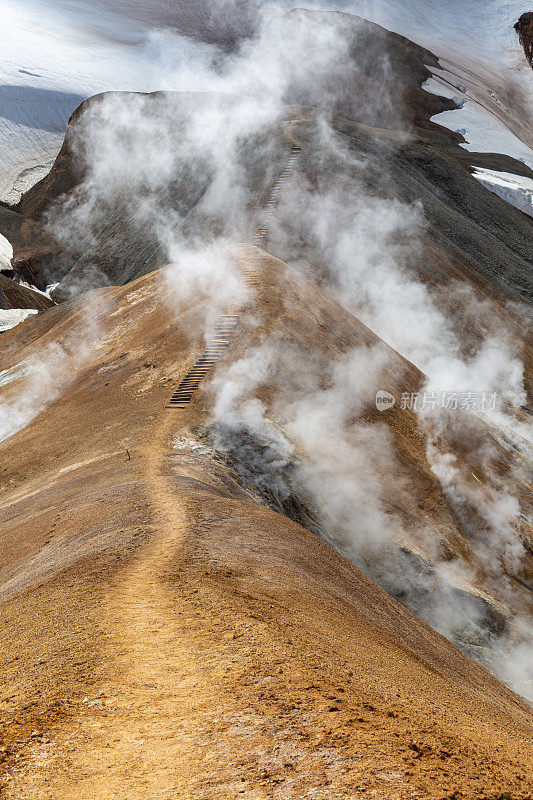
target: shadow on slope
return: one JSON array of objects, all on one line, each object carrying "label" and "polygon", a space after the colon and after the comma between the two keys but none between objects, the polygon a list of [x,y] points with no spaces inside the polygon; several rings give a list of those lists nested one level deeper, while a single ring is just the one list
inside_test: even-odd
[{"label": "shadow on slope", "polygon": [[[82,102],[85,98],[76,94],[50,90],[37,87],[3,84],[0,90],[2,101],[1,116],[8,120],[22,126],[55,133],[64,131],[64,122]],[[37,120],[35,117],[35,106],[39,106],[39,115]]]}]

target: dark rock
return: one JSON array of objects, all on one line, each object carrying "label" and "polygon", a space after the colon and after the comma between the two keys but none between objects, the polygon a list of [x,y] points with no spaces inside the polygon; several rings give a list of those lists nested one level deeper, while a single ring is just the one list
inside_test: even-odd
[{"label": "dark rock", "polygon": [[520,18],[514,27],[519,37],[520,43],[524,50],[525,55],[529,63],[533,68],[533,12],[525,12]]}]

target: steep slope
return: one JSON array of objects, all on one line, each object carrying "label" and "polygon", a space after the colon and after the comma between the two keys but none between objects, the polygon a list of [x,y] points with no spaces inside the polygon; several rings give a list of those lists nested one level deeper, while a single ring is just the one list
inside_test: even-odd
[{"label": "steep slope", "polygon": [[[181,222],[204,194],[211,205],[226,161],[230,158],[227,192],[235,197],[225,209],[229,219],[221,220],[228,234],[242,238],[243,207],[254,208],[277,161],[284,157],[280,147],[280,120],[290,119],[293,112],[278,102],[311,104],[372,125],[409,129],[414,126],[439,141],[460,141],[460,137],[430,122],[430,116],[454,107],[454,103],[426,92],[421,85],[432,74],[425,63],[437,65],[436,57],[405,39],[351,15],[312,13],[299,10],[271,21],[249,64],[246,55],[229,59],[226,68],[235,70],[234,84],[240,68],[238,58],[244,58],[242,70],[249,81],[262,60],[265,73],[273,69],[269,48],[278,41],[280,62],[287,84],[280,99],[266,101],[266,118],[248,95],[240,98],[227,94],[234,89],[231,79],[221,86],[226,93],[155,93],[145,97],[120,93],[95,98],[83,104],[71,118],[65,141],[51,172],[23,196],[15,210],[38,221],[52,213],[53,223],[65,246],[73,249],[70,260],[74,271],[63,288],[64,296],[109,278],[112,283],[124,282],[169,260],[161,234],[161,216],[174,215],[174,224]],[[309,83],[306,70],[295,65],[289,42],[297,39],[303,58],[313,39],[307,40],[309,30],[320,31],[324,25],[332,38],[343,44],[343,52],[314,67],[315,79]],[[161,157],[175,168],[161,183],[161,164],[153,163],[153,175],[144,175],[138,159],[133,157],[125,170],[123,142],[127,141],[141,161],[151,161],[143,151],[154,138],[164,141]],[[69,225],[69,219],[83,221],[90,230],[83,253],[83,237]],[[229,145],[235,139],[236,153],[229,154],[218,141],[229,125]],[[229,226],[242,190],[248,197],[241,198],[239,225]],[[202,120],[212,120],[200,137],[194,126],[206,127]],[[121,158],[110,153],[117,143]],[[109,156],[109,167],[101,174],[102,166]],[[395,87],[391,83],[391,70],[395,76]],[[250,120],[259,114],[257,124]]]},{"label": "steep slope", "polygon": [[[455,103],[431,94],[424,82],[443,66],[432,52],[353,16],[296,11],[271,20],[259,37],[234,53],[236,42],[252,33],[254,4],[232,4],[218,33],[200,5],[123,2],[118,7],[131,20],[156,18],[229,51],[216,61],[217,92],[112,93],[91,98],[74,115],[51,173],[24,195],[17,209],[0,208],[0,220],[14,248],[15,273],[43,286],[60,278],[54,297],[61,301],[2,335],[0,354],[0,793],[8,798],[188,798],[399,797],[527,800],[533,789],[528,763],[533,721],[530,708],[494,675],[529,697],[532,537],[527,436],[532,361],[524,299],[530,298],[531,220],[490,193],[471,176],[473,165],[530,171],[505,156],[471,155],[460,147],[462,137],[432,122],[432,116]],[[500,393],[493,413],[440,403],[451,388],[456,395]],[[435,398],[424,414],[409,402],[418,395]],[[10,297],[27,291],[0,275]],[[522,113],[505,114],[522,125]]]},{"label": "steep slope", "polygon": [[[531,123],[533,111],[530,92],[530,73],[513,27],[525,9],[519,0],[459,3],[454,0],[421,2],[408,0],[387,0],[378,4],[361,0],[350,0],[344,5],[351,11],[401,34],[432,50],[439,58],[438,68],[433,71],[441,87],[445,85],[452,87],[455,97],[471,111],[461,125],[461,115],[446,115],[435,120],[455,130],[465,128],[464,121],[468,122],[467,141],[471,136],[479,140],[492,132],[500,143],[494,152],[509,152],[505,147],[518,148],[521,142],[528,146],[528,160],[531,167],[533,141]],[[513,134],[519,139],[513,143]],[[492,152],[492,148],[480,148]]]},{"label": "steep slope", "polygon": [[[347,175],[353,175],[353,192],[357,192],[361,182],[377,196],[400,199],[407,203],[422,202],[430,224],[432,246],[440,252],[431,258],[426,272],[442,271],[437,262],[452,254],[477,275],[473,279],[497,284],[510,291],[510,297],[529,294],[531,220],[488,192],[472,177],[458,149],[435,145],[422,131],[415,135],[374,128],[333,117],[332,125],[349,149],[341,158],[320,136],[320,127],[312,109],[292,107],[283,112],[288,120],[296,113],[305,122],[299,129],[305,141],[307,155],[303,162],[304,177],[321,191],[335,188],[336,182]],[[241,236],[249,230],[257,207],[268,188],[270,176],[282,169],[288,145],[283,142],[282,123],[264,135],[251,139],[241,151],[235,170],[247,173],[245,205],[213,208],[212,196],[207,191],[210,183],[205,166],[197,169],[193,181],[189,170],[166,187],[162,212],[183,220],[184,233],[198,235],[214,230],[213,223],[228,236]],[[77,259],[64,291],[74,292],[106,279],[121,283],[165,262],[169,252],[154,229],[153,216],[160,224],[160,199],[154,198],[147,217],[140,217],[126,194],[106,201],[112,204],[108,214],[91,218],[96,243],[81,256],[75,252],[65,259],[65,268]],[[72,161],[71,141],[76,138],[76,126],[72,123],[64,148],[49,176],[28,193],[19,206],[20,212],[38,218],[61,196],[65,202],[78,184],[77,169]],[[190,96],[155,95],[142,100],[146,114],[159,113],[151,104],[159,103],[163,130],[167,130],[169,115],[184,114],[192,101]],[[279,248],[273,252],[289,259],[289,249],[279,241],[266,245]],[[68,204],[65,219],[56,213],[58,232],[63,224],[70,233]],[[82,203],[92,196],[92,188],[85,197],[82,183],[77,192]],[[290,259],[305,259],[305,250],[297,254],[291,246]],[[129,197],[139,191],[132,173]],[[202,198],[208,198],[208,209],[204,210]],[[427,264],[427,252],[419,260]],[[54,264],[55,272],[61,263],[57,258]],[[106,98],[106,104],[115,102],[113,98]],[[229,192],[238,188],[230,184]],[[8,237],[8,227],[2,227]]]},{"label": "steep slope", "polygon": [[[99,797],[202,796],[208,798],[248,792],[259,798],[322,791],[348,798],[371,789],[381,795],[437,797],[454,792],[476,798],[490,791],[525,799],[532,789],[524,769],[532,714],[515,696],[307,531],[261,505],[224,463],[179,444],[207,414],[201,397],[187,412],[163,409],[176,377],[202,348],[205,305],[167,307],[156,273],[123,288],[102,290],[77,303],[63,304],[7,333],[0,367],[36,357],[49,366],[51,384],[41,395],[41,413],[2,445],[2,683],[3,791],[7,798]],[[269,320],[286,338],[309,342],[305,332],[323,320],[322,350],[375,345],[375,336],[310,285],[258,251],[241,251],[245,263],[268,265],[271,285],[262,287],[227,359],[234,361]],[[11,382],[3,387],[4,399],[17,402],[37,389],[31,375],[17,376],[15,367]],[[393,371],[417,386],[418,372],[391,353]],[[51,343],[60,343],[63,355],[44,358]],[[398,412],[397,426],[410,428],[409,414]],[[253,319],[259,310],[265,315],[259,329]],[[275,292],[283,292],[286,301],[280,307]]]},{"label": "steep slope", "polygon": [[43,310],[53,305],[53,302],[46,296],[14,281],[0,273],[0,308],[9,309],[28,309]]},{"label": "steep slope", "polygon": [[[304,101],[314,106],[276,106],[277,114],[250,121],[250,99],[216,93],[132,95],[126,93],[96,97],[74,116],[62,151],[51,174],[22,199],[19,211],[53,220],[69,248],[65,277],[53,296],[62,300],[95,285],[125,282],[173,259],[175,282],[186,295],[197,280],[204,281],[201,245],[216,239],[251,239],[295,266],[343,304],[330,314],[329,328],[339,328],[335,315],[353,312],[366,323],[369,339],[390,341],[447,391],[496,388],[510,406],[528,405],[520,367],[523,359],[526,385],[531,376],[531,355],[520,298],[529,294],[531,220],[487,192],[471,177],[457,138],[429,122],[436,100],[421,89],[432,54],[375,26],[347,16],[295,12],[282,19],[308,46],[314,23],[328,24],[335,41],[346,28],[350,82],[338,80],[347,62],[318,65],[312,83],[288,60],[284,100]],[[344,526],[313,519],[301,485],[277,508],[317,532],[432,622],[463,646],[482,658],[491,634],[528,611],[530,529],[525,478],[519,460],[525,458],[524,435],[510,445],[502,431],[490,431],[485,420],[438,420],[449,430],[424,441],[415,414],[397,417],[397,407],[387,421],[402,467],[403,486],[393,480],[393,468],[372,464],[377,484],[387,485],[384,504],[394,520],[390,561],[372,554],[365,562]],[[321,364],[324,380],[335,380],[330,367],[349,352],[336,344],[324,352],[321,327],[310,326],[307,347],[296,330],[276,376],[252,382],[252,401],[266,402],[270,413],[299,388],[289,361],[303,364],[317,402],[334,403],[336,394],[316,381],[316,362]],[[461,617],[476,622],[473,636],[452,619],[453,602],[442,620],[439,570],[450,572],[449,559],[462,573],[451,580],[453,596],[466,594],[471,609]],[[365,98],[390,92],[387,67],[376,56],[389,48],[403,103],[355,104],[352,83]],[[388,389],[398,402],[422,388],[422,374],[377,383],[373,390]],[[267,364],[278,358],[275,327],[267,327],[265,343],[252,338],[252,353],[264,343]],[[459,487],[445,485],[441,460],[458,467]],[[501,547],[519,555],[511,566],[502,565]],[[289,174],[286,163],[296,145],[299,167]],[[397,578],[403,568],[413,570],[413,585]],[[487,342],[496,367],[487,378]],[[358,487],[347,477],[348,496],[357,496]],[[313,462],[313,446],[302,446],[303,456]],[[516,410],[520,432],[528,410]],[[373,376],[374,363],[354,366]],[[226,454],[230,459],[235,446],[232,430]],[[376,497],[378,530],[384,528]],[[357,123],[332,111],[359,116]],[[224,295],[223,280],[212,289]],[[329,109],[327,125],[320,107]],[[31,417],[32,403],[23,412]]]},{"label": "steep slope", "polygon": [[[331,143],[321,140],[319,130],[308,109],[302,109],[302,115],[308,114],[311,121],[299,127],[299,135],[305,145],[300,167],[305,179],[317,194],[327,195],[340,186],[357,209],[354,197],[363,190],[371,197],[402,201],[410,205],[421,203],[428,226],[419,252],[412,254],[412,264],[427,281],[447,282],[458,274],[449,262],[454,262],[469,282],[510,299],[530,296],[530,287],[532,220],[490,193],[475,180],[454,147],[438,146],[422,135],[373,128],[336,117],[330,121],[338,139]],[[265,246],[286,261],[313,260],[313,230],[299,231],[300,237],[284,235],[283,228],[298,227],[298,220],[291,222],[288,206],[292,198],[286,191],[284,208],[287,220],[280,220],[278,241],[268,240]],[[302,242],[299,253],[292,241]],[[296,193],[293,200],[297,208],[300,195]]]}]

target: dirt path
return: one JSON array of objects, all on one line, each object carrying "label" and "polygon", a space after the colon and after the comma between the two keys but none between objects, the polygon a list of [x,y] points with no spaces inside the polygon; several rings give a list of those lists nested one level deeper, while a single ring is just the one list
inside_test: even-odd
[{"label": "dirt path", "polygon": [[132,563],[119,574],[103,613],[102,630],[108,678],[95,697],[87,697],[80,716],[63,731],[62,741],[40,745],[33,754],[33,770],[25,775],[24,786],[13,787],[13,797],[88,799],[109,798],[167,798],[186,797],[199,772],[199,766],[212,744],[208,735],[197,737],[198,729],[205,723],[203,707],[216,708],[212,680],[206,681],[202,674],[205,670],[194,649],[194,633],[199,629],[197,613],[183,597],[183,607],[176,607],[176,593],[168,583],[168,574],[175,572],[184,540],[186,524],[183,510],[162,471],[176,412],[166,411],[146,447],[144,473],[148,496],[157,515],[156,532]]},{"label": "dirt path", "polygon": [[[488,796],[491,787],[509,788],[517,799],[528,796],[520,751],[485,721],[475,732],[470,713],[460,717],[456,700],[450,704],[449,686],[385,638],[347,614],[344,606],[331,605],[331,588],[313,598],[308,586],[323,569],[320,559],[310,568],[310,538],[294,529],[269,543],[268,537],[283,518],[251,506],[246,511],[231,498],[174,481],[167,460],[176,414],[164,411],[139,457],[140,476],[154,515],[149,537],[132,558],[116,572],[98,601],[100,624],[96,647],[101,656],[92,687],[75,712],[28,747],[3,796],[9,800],[222,800],[239,796],[252,800],[334,799],[371,796],[378,800],[423,800],[456,796],[469,800]],[[503,746],[498,764],[485,740],[488,732]],[[430,695],[440,718],[436,728],[428,716]],[[324,550],[321,557],[334,559],[336,583],[341,565],[336,555]],[[232,569],[244,568],[244,577],[234,582]],[[284,551],[292,565],[284,576]],[[389,669],[383,673],[383,659],[388,658]]]},{"label": "dirt path", "polygon": [[[278,730],[292,741],[292,726],[255,708],[254,688],[272,668],[257,655],[255,640],[236,635],[236,627],[249,631],[246,607],[241,612],[219,603],[218,594],[211,595],[182,565],[188,537],[185,501],[174,486],[165,466],[173,429],[177,424],[175,411],[165,409],[142,453],[143,482],[155,516],[150,537],[130,562],[119,571],[100,605],[101,681],[96,682],[94,692],[88,692],[77,713],[30,747],[5,796],[11,800],[140,800],[220,799],[244,795],[255,800],[273,798],[271,781],[262,775],[260,766],[266,754],[279,746]],[[280,663],[284,641],[268,646],[276,663]]]}]

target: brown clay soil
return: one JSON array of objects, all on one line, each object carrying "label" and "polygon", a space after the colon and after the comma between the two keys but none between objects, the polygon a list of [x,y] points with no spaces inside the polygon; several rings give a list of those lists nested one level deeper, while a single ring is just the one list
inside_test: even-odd
[{"label": "brown clay soil", "polygon": [[[127,286],[95,293],[100,305],[91,318],[98,327],[98,344],[57,380],[65,385],[22,430],[0,445],[0,611],[0,797],[10,800],[98,800],[250,798],[384,798],[525,800],[532,796],[531,749],[533,715],[528,707],[492,676],[403,608],[348,562],[303,528],[255,502],[224,465],[192,452],[175,452],[172,437],[206,417],[206,399],[202,394],[183,412],[164,407],[177,378],[202,350],[202,307],[169,310],[158,295],[152,274]],[[40,351],[61,332],[67,339],[83,322],[87,299],[42,313],[4,335],[0,371]],[[328,302],[316,292],[312,304],[302,296],[276,308],[276,322],[287,330],[328,322]],[[356,320],[334,309],[340,339],[370,336]],[[414,491],[437,492],[420,465]],[[405,421],[405,441],[411,443],[413,461],[419,445]],[[13,400],[25,387],[19,379],[4,397]],[[413,382],[417,371],[404,364]]]}]

